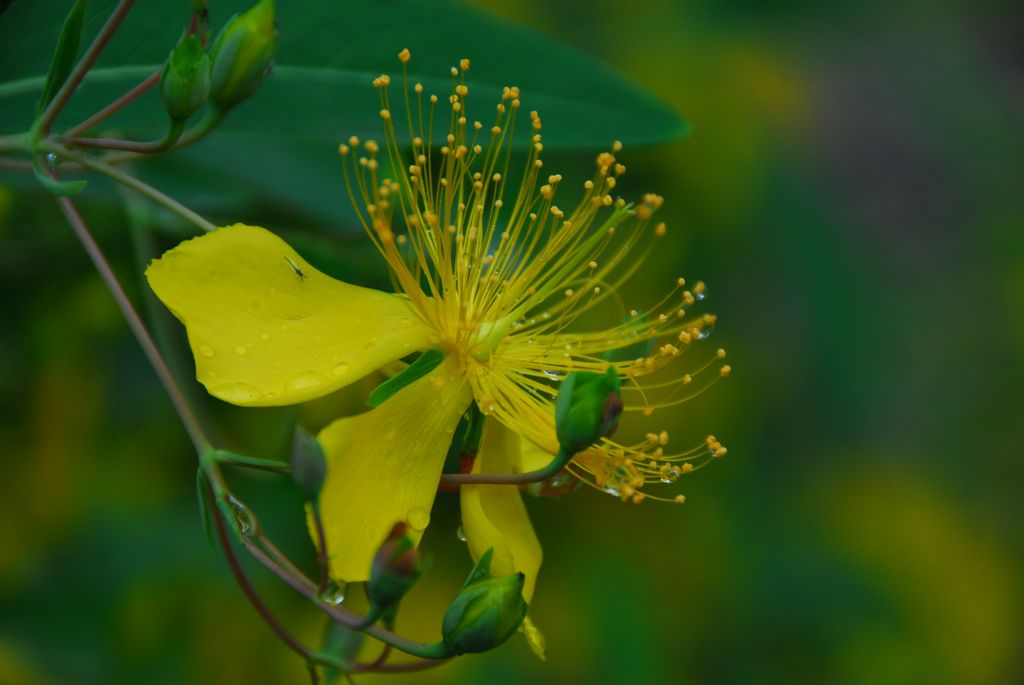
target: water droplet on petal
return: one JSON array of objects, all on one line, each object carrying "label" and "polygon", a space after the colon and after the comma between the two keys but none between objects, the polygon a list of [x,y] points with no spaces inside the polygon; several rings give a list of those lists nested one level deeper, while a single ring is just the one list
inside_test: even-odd
[{"label": "water droplet on petal", "polygon": [[240,345],[234,348],[233,352],[238,356],[244,356],[248,353],[248,348],[244,346]]},{"label": "water droplet on petal", "polygon": [[213,387],[209,390],[212,394],[228,402],[242,404],[256,401],[260,399],[265,395],[255,386],[242,382],[237,382],[225,385]]},{"label": "water droplet on petal", "polygon": [[214,356],[214,352],[213,348],[208,345],[202,345],[199,347],[199,351],[202,356],[207,358],[211,358]]},{"label": "water droplet on petal", "polygon": [[372,340],[367,341],[364,346],[364,350],[369,351],[371,351],[376,345],[376,340],[374,339],[370,339]]},{"label": "water droplet on petal", "polygon": [[316,386],[321,384],[323,380],[319,373],[308,371],[296,375],[287,382],[287,387],[292,390],[299,390]]},{"label": "water droplet on petal", "polygon": [[401,320],[400,326],[407,329],[411,327],[412,325],[412,320],[408,318],[406,318]]},{"label": "water droplet on petal", "polygon": [[456,535],[457,539],[465,543],[467,539],[463,525],[460,524],[456,531]]},{"label": "water droplet on petal", "polygon": [[407,521],[410,527],[416,531],[424,531],[429,524],[430,520],[430,515],[428,511],[421,507],[414,507],[407,512]]},{"label": "water droplet on petal", "polygon": [[269,341],[271,337],[269,333],[265,332],[264,332],[260,334],[260,339],[264,341]]},{"label": "water droplet on petal", "polygon": [[350,371],[350,365],[344,362],[339,362],[332,367],[332,373],[337,376],[343,376]]}]

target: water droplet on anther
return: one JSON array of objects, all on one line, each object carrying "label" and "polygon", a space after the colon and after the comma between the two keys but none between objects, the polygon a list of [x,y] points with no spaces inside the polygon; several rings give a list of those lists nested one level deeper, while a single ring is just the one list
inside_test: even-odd
[{"label": "water droplet on anther", "polygon": [[680,473],[679,468],[672,464],[664,464],[660,469],[660,478],[663,483],[673,483],[678,480]]}]

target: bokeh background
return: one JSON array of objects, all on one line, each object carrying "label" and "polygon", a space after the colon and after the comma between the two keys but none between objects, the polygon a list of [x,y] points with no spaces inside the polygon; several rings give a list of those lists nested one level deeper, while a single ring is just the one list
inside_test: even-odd
[{"label": "bokeh background", "polygon": [[[706,280],[719,324],[710,344],[728,348],[734,375],[666,421],[681,439],[713,432],[729,446],[729,456],[681,481],[686,506],[627,505],[592,490],[528,503],[547,555],[531,615],[548,636],[548,662],[538,662],[518,635],[501,649],[394,682],[451,683],[1008,683],[1024,681],[1022,517],[1024,385],[1024,78],[1018,8],[1012,2],[786,2],[482,0],[476,4],[607,62],[689,118],[693,134],[677,143],[626,149],[627,191],[664,194],[670,237],[626,296],[641,306],[679,273]],[[302,683],[305,669],[257,618],[201,530],[195,499],[195,456],[107,292],[51,201],[12,172],[0,173],[0,683]],[[269,141],[228,149],[213,140],[138,171],[217,221],[246,220],[278,229],[328,272],[372,286],[386,280],[345,207],[336,166],[306,166],[300,150]],[[81,205],[130,290],[175,350],[173,359],[187,379],[190,367],[177,326],[148,300],[138,278],[145,259],[188,234],[188,228],[98,180],[82,196]],[[191,386],[193,398],[224,444],[265,456],[283,455],[295,422],[317,429],[341,413],[358,411],[373,380],[300,409],[244,410],[221,405]],[[407,601],[399,628],[423,639],[435,638],[444,607],[470,566],[458,529],[457,499],[441,494],[425,543],[436,562]],[[312,561],[296,497],[281,479],[234,474],[233,483],[296,558]],[[314,644],[324,629],[320,615],[262,573],[257,584],[296,632]],[[580,178],[595,148],[549,156],[548,167]],[[22,122],[7,108],[0,115],[6,133]],[[464,56],[456,41],[441,62]]]}]

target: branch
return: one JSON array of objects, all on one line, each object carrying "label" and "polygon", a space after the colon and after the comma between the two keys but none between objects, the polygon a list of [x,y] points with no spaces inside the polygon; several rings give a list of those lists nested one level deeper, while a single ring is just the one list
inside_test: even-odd
[{"label": "branch", "polygon": [[89,70],[94,64],[134,4],[136,0],[121,0],[94,40],[54,98],[49,104],[40,117],[33,128],[39,133],[44,135],[48,133],[56,117],[66,104]]}]

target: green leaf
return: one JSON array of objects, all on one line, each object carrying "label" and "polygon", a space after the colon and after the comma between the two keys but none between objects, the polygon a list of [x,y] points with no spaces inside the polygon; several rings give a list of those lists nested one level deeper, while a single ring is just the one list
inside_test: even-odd
[{"label": "green leaf", "polygon": [[51,102],[65,82],[72,70],[78,55],[84,24],[86,0],[76,0],[66,17],[56,47],[54,51],[41,96],[37,106],[37,113],[41,113]]},{"label": "green leaf", "polygon": [[403,388],[424,376],[438,366],[443,359],[443,353],[439,350],[426,350],[411,364],[398,374],[377,386],[370,394],[367,403],[370,407],[377,407]]},{"label": "green leaf", "polygon": [[[618,138],[626,144],[656,144],[685,134],[688,125],[671,108],[597,59],[538,32],[492,14],[448,0],[363,0],[343,3],[282,3],[278,10],[279,40],[277,65],[257,95],[229,115],[222,128],[246,134],[334,145],[349,134],[380,136],[379,101],[371,80],[382,72],[393,74],[392,97],[400,103],[401,71],[396,55],[403,47],[411,49],[410,78],[443,98],[452,87],[448,69],[462,57],[470,58],[468,116],[489,121],[503,85],[521,86],[524,112],[537,109],[543,117],[546,149],[597,149]],[[68,120],[84,118],[158,69],[189,19],[188,3],[139,3],[85,82],[89,85],[69,105]],[[14,113],[42,90],[45,67],[36,44],[50,27],[50,18],[63,4],[58,0],[36,0],[13,5],[0,26],[0,42],[6,49],[0,59],[0,74],[11,81],[0,84],[0,107]],[[126,134],[150,136],[158,134],[164,122],[158,97],[148,94],[109,121]],[[213,27],[252,4],[242,0],[224,0],[213,5]],[[113,0],[95,0],[86,26],[100,23],[114,5]],[[528,140],[529,126],[520,126],[522,144]]]}]

